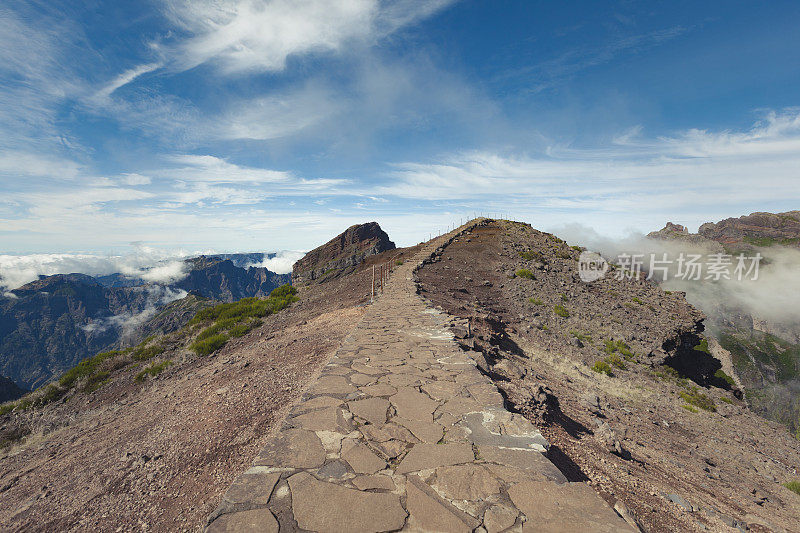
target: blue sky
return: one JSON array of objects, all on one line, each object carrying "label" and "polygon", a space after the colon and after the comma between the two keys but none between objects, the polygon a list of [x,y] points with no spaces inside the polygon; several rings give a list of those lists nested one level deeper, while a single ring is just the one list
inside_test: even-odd
[{"label": "blue sky", "polygon": [[405,0],[281,0],[24,2],[12,0],[0,8],[0,253],[119,252],[134,242],[157,248],[225,251],[311,249],[351,224],[376,219],[400,245],[413,244],[473,213],[503,214],[546,230],[577,222],[607,234],[658,229],[669,219],[689,226],[760,210],[781,211],[800,208],[800,5],[796,2],[581,2]]}]

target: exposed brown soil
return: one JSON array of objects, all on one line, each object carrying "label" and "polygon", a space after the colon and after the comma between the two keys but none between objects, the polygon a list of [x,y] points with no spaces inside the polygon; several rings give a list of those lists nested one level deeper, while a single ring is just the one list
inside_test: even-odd
[{"label": "exposed brown soil", "polygon": [[143,385],[134,381],[135,367],[114,373],[112,382],[93,393],[81,393],[35,412],[29,420],[34,430],[23,442],[0,451],[0,523],[5,531],[112,531],[116,530],[169,531],[199,530],[235,476],[248,467],[270,433],[358,321],[369,298],[372,279],[372,264],[386,265],[405,256],[408,250],[395,250],[370,258],[353,273],[341,279],[300,287],[300,300],[289,308],[266,318],[263,325],[241,338],[235,339],[210,357],[198,358],[182,347],[170,355],[177,364]]},{"label": "exposed brown soil", "polygon": [[[549,456],[571,480],[587,479],[610,504],[623,502],[645,531],[735,531],[734,526],[753,531],[800,531],[800,498],[780,484],[798,477],[800,444],[781,426],[754,415],[737,398],[739,392],[712,377],[719,364],[691,348],[702,338],[702,315],[687,304],[680,293],[668,294],[645,281],[605,279],[588,285],[577,277],[577,251],[551,236],[516,223],[492,222],[453,242],[418,273],[424,296],[456,318],[454,331],[465,348],[482,352],[482,368],[503,390],[510,405],[534,421],[553,446]],[[614,339],[630,346],[631,357],[617,357],[625,369],[612,367],[614,378],[590,370],[591,364],[607,357],[604,341]],[[716,412],[696,409],[679,396],[694,389],[714,401]],[[692,376],[698,383],[674,376],[664,361]],[[522,268],[530,270],[533,279],[515,275]],[[558,316],[556,306],[564,306],[569,317]]]}]

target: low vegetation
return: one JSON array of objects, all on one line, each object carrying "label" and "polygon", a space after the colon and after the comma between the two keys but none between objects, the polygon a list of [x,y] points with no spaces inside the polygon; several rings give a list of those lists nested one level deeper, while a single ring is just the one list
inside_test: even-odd
[{"label": "low vegetation", "polygon": [[519,253],[520,257],[525,260],[529,261],[533,261],[544,262],[544,256],[540,252],[533,250],[528,250]]},{"label": "low vegetation", "polygon": [[687,402],[687,404],[692,405],[701,409],[712,412],[716,412],[716,405],[712,398],[701,392],[699,390],[695,385],[689,389],[678,393],[681,399]]},{"label": "low vegetation", "polygon": [[634,354],[628,344],[621,340],[615,340],[606,340],[604,343],[603,351],[609,355],[618,354],[622,355],[625,359],[630,360],[634,360]]},{"label": "low vegetation", "polygon": [[296,288],[287,284],[273,290],[268,298],[264,299],[254,298],[245,298],[236,302],[222,304],[201,310],[190,322],[191,325],[210,321],[214,322],[201,331],[189,348],[198,355],[207,356],[222,348],[231,338],[242,336],[261,324],[261,318],[277,312],[287,307],[292,303],[298,300]]},{"label": "low vegetation", "polygon": [[561,305],[555,305],[554,308],[554,313],[559,316],[563,318],[569,318],[570,314],[568,310],[563,306]]},{"label": "low vegetation", "polygon": [[516,275],[521,278],[530,279],[535,279],[535,275],[534,274],[531,270],[522,268],[516,271]]},{"label": "low vegetation", "polygon": [[540,306],[545,304],[544,303],[541,299],[539,299],[534,297],[530,297],[529,299],[528,297],[528,302],[532,304]]},{"label": "low vegetation", "polygon": [[[16,401],[0,405],[0,416],[16,410],[25,410],[44,406],[64,398],[68,393],[80,385],[84,392],[96,391],[111,381],[111,371],[137,365],[151,360],[165,353],[165,347],[159,343],[154,343],[155,335],[132,348],[102,352],[83,360],[67,371],[55,382],[44,386]],[[295,288],[287,284],[277,288],[266,299],[250,298],[203,309],[190,321],[190,325],[213,321],[211,325],[201,331],[190,348],[200,355],[208,355],[219,349],[231,338],[240,337],[262,324],[261,317],[276,313],[298,300]],[[138,382],[157,375],[174,363],[168,359],[157,363],[153,363],[137,373],[134,379]]]},{"label": "low vegetation", "polygon": [[782,484],[784,487],[799,495],[800,495],[800,481],[796,480],[792,481],[790,481]]},{"label": "low vegetation", "polygon": [[171,360],[167,359],[158,363],[154,363],[150,365],[141,371],[136,374],[135,378],[134,378],[136,382],[141,382],[145,381],[149,377],[154,377],[158,375],[162,372],[167,368],[173,365]]},{"label": "low vegetation", "polygon": [[586,332],[582,332],[571,330],[570,333],[572,336],[576,338],[583,343],[588,344],[592,344],[593,340],[591,333]]},{"label": "low vegetation", "polygon": [[603,360],[598,360],[592,365],[591,369],[598,373],[602,373],[610,377],[614,376],[611,366]]}]

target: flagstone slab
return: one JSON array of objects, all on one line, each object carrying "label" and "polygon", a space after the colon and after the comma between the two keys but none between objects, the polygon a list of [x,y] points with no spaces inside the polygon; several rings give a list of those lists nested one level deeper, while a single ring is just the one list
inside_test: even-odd
[{"label": "flagstone slab", "polygon": [[331,431],[344,430],[345,426],[342,416],[340,407],[332,407],[313,411],[293,417],[289,420],[294,426],[313,431],[318,431],[327,430]]},{"label": "flagstone slab", "polygon": [[423,482],[417,476],[408,476],[406,484],[406,506],[410,515],[410,525],[418,530],[445,533],[463,533],[470,532],[480,524],[477,520],[462,512],[438,496]]},{"label": "flagstone slab", "polygon": [[377,378],[376,376],[359,373],[352,373],[349,377],[350,381],[355,385],[359,387],[371,384],[375,382]]},{"label": "flagstone slab", "polygon": [[443,439],[444,433],[444,427],[437,423],[415,420],[410,420],[400,417],[394,417],[391,421],[406,428],[418,439],[423,442],[436,443]]},{"label": "flagstone slab", "polygon": [[[478,452],[481,460],[488,462],[511,467],[520,471],[534,472],[559,483],[563,483],[567,481],[563,474],[555,467],[555,465],[539,452],[534,450],[519,450],[509,449],[491,446],[478,446]],[[497,472],[504,472],[502,469]]]},{"label": "flagstone slab", "polygon": [[403,474],[416,471],[474,461],[474,454],[471,445],[458,443],[450,444],[443,444],[421,443],[415,445],[407,454],[398,466],[397,473]]},{"label": "flagstone slab", "polygon": [[210,524],[208,528],[206,529],[207,533],[278,533],[279,526],[277,521],[269,509],[263,508],[225,514],[220,516]]},{"label": "flagstone slab", "polygon": [[385,384],[377,384],[371,385],[362,387],[361,386],[359,390],[365,394],[375,397],[379,397],[390,396],[397,393],[397,389],[395,387]]},{"label": "flagstone slab", "polygon": [[348,407],[351,413],[367,421],[371,424],[378,426],[382,425],[386,422],[390,405],[389,401],[384,398],[376,398],[374,397],[365,399],[348,402]]},{"label": "flagstone slab", "polygon": [[293,408],[292,412],[298,414],[314,410],[326,408],[337,407],[343,404],[343,400],[328,396],[317,396],[300,403]]},{"label": "flagstone slab", "polygon": [[374,454],[367,446],[360,442],[353,439],[346,439],[342,445],[342,458],[348,463],[355,473],[360,474],[373,474],[383,469],[387,466],[386,462]]},{"label": "flagstone slab", "polygon": [[346,488],[336,484],[319,481],[306,473],[299,473],[290,477],[288,481],[292,496],[292,510],[299,527],[304,530],[335,533],[348,532],[356,533],[363,532],[384,532],[400,529],[404,525],[407,513],[401,504],[399,496],[395,494],[367,492]]},{"label": "flagstone slab", "polygon": [[286,468],[314,468],[322,465],[326,457],[326,452],[320,440],[314,432],[299,429],[289,429],[281,432],[264,447],[255,460],[254,464]]},{"label": "flagstone slab", "polygon": [[276,472],[262,473],[257,471],[257,467],[255,473],[250,473],[246,472],[238,477],[231,485],[226,492],[224,496],[224,501],[233,504],[247,503],[255,505],[266,505],[268,502],[274,488],[280,477],[280,473]]},{"label": "flagstone slab", "polygon": [[504,505],[493,505],[486,510],[483,519],[483,525],[486,529],[488,533],[498,533],[506,530],[514,525],[517,519],[519,512],[514,508]]},{"label": "flagstone slab", "polygon": [[522,530],[549,533],[563,533],[577,531],[589,531],[601,533],[618,533],[635,531],[608,506],[590,486],[584,483],[573,483],[557,484],[539,481],[520,483],[511,487],[508,491],[509,496],[516,507],[527,517]]},{"label": "flagstone slab", "polygon": [[349,383],[345,377],[336,375],[322,375],[319,379],[312,387],[312,393],[318,394],[345,395],[357,391],[355,387]]},{"label": "flagstone slab", "polygon": [[392,491],[396,489],[396,486],[392,478],[386,475],[366,475],[353,478],[352,483],[360,490],[366,490],[379,489]]},{"label": "flagstone slab", "polygon": [[403,387],[398,390],[398,393],[389,397],[389,400],[397,411],[397,415],[407,419],[433,422],[433,413],[440,404],[431,399],[426,395],[411,387]]},{"label": "flagstone slab", "polygon": [[486,500],[499,494],[503,484],[490,470],[481,465],[471,463],[460,465],[436,468],[436,479],[433,485],[440,495],[453,500]]}]

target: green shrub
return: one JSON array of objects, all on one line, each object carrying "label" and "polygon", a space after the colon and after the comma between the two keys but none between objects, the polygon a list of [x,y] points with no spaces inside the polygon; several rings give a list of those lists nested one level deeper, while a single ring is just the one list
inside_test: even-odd
[{"label": "green shrub", "polygon": [[59,380],[59,386],[69,389],[80,379],[88,377],[95,373],[100,365],[106,360],[122,354],[127,353],[127,351],[110,351],[98,353],[94,356],[84,359],[80,363],[63,374]]},{"label": "green shrub", "polygon": [[555,305],[554,308],[554,313],[559,316],[564,318],[568,318],[570,315],[569,311],[563,306],[561,305]]},{"label": "green shrub", "polygon": [[624,341],[620,340],[615,340],[605,340],[604,345],[603,351],[610,355],[616,353],[620,353],[624,357],[629,360],[633,359],[634,355],[629,346]]},{"label": "green shrub", "polygon": [[704,352],[702,353],[710,354],[710,352],[707,339],[702,339],[699,345],[695,346],[694,345],[694,350],[697,351]]},{"label": "green shrub", "polygon": [[401,259],[399,259],[395,261],[395,265],[398,266],[404,265],[403,264],[403,260]]},{"label": "green shrub", "polygon": [[733,400],[725,396],[723,396],[719,399],[725,403],[730,404],[734,404]]},{"label": "green shrub", "polygon": [[208,320],[212,320],[216,322],[231,319],[230,324],[242,321],[248,318],[260,318],[277,312],[287,307],[292,303],[298,300],[295,288],[287,284],[273,290],[268,298],[262,299],[251,297],[242,299],[236,302],[222,304],[199,311],[189,324],[196,324]]},{"label": "green shrub", "polygon": [[605,374],[610,377],[613,377],[614,375],[610,366],[608,363],[602,360],[598,360],[592,365],[591,369],[596,372]]},{"label": "green shrub", "polygon": [[682,407],[687,410],[693,413],[697,413],[700,411],[695,407],[690,405],[684,404]]},{"label": "green shrub", "polygon": [[0,416],[2,416],[11,412],[17,407],[17,402],[9,402],[4,404],[0,405]]},{"label": "green shrub", "polygon": [[571,329],[570,334],[582,342],[585,343],[589,344],[593,342],[592,335],[589,333],[583,333],[576,331],[572,330]]},{"label": "green shrub", "polygon": [[257,327],[264,323],[259,319],[254,319],[249,322],[245,324],[238,324],[229,330],[229,335],[234,338],[240,337],[248,333]]},{"label": "green shrub", "polygon": [[643,301],[639,298],[638,297],[634,297],[633,296],[632,301],[638,304],[643,305]]},{"label": "green shrub", "polygon": [[520,252],[520,257],[525,260],[530,261],[535,261],[544,262],[544,257],[540,252],[532,250],[527,250],[529,251]]},{"label": "green shrub", "polygon": [[725,373],[722,369],[719,369],[714,373],[714,377],[727,383],[729,386],[733,387],[737,386],[733,378]]},{"label": "green shrub", "polygon": [[608,356],[604,359],[607,363],[619,369],[625,369],[626,365],[625,364],[618,354],[615,353]]},{"label": "green shrub", "polygon": [[567,295],[562,293],[560,296],[563,303],[564,302],[568,302],[569,300],[567,296]]},{"label": "green shrub", "polygon": [[92,392],[98,389],[110,381],[109,379],[110,373],[107,371],[100,371],[88,377],[84,385],[84,392]]},{"label": "green shrub", "polygon": [[148,377],[154,377],[158,375],[162,372],[167,368],[173,365],[171,360],[167,359],[159,363],[154,363],[144,369],[136,374],[135,378],[134,378],[136,382],[142,382]]},{"label": "green shrub", "polygon": [[145,343],[143,343],[132,352],[131,358],[136,361],[146,361],[151,359],[163,353],[165,349],[160,345],[144,346]]},{"label": "green shrub", "polygon": [[800,495],[800,481],[796,480],[792,481],[790,481],[782,484],[784,487],[799,495]]},{"label": "green shrub", "polygon": [[700,392],[696,387],[692,387],[692,389],[688,391],[680,391],[679,396],[690,405],[693,405],[707,411],[716,412],[716,407],[714,401],[708,396]]},{"label": "green shrub", "polygon": [[535,275],[534,274],[531,270],[522,268],[524,269],[517,270],[516,275],[519,277],[529,279],[535,279]]},{"label": "green shrub", "polygon": [[227,334],[218,334],[201,340],[196,341],[190,345],[190,349],[194,351],[197,355],[204,356],[209,355],[224,346],[230,338]]},{"label": "green shrub", "polygon": [[542,300],[541,300],[537,298],[533,297],[529,298],[528,297],[528,302],[532,303],[532,304],[540,306],[545,304],[544,303]]}]

